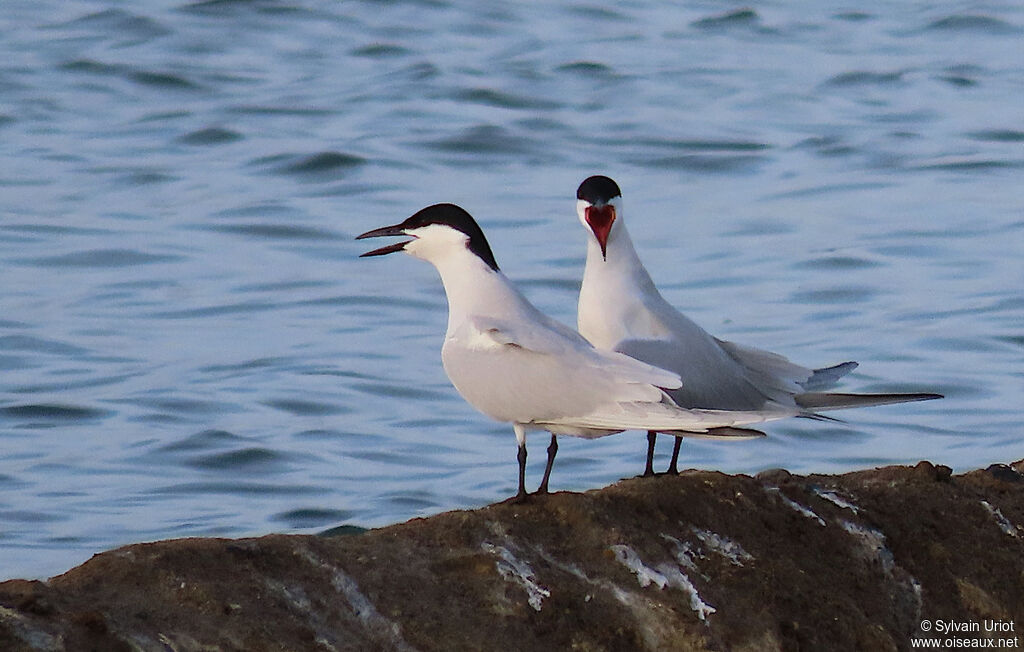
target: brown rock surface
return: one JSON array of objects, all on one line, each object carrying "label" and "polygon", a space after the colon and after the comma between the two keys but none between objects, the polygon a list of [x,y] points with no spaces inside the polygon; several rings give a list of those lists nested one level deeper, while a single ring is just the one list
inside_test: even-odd
[{"label": "brown rock surface", "polygon": [[[453,512],[347,536],[269,536],[244,540],[188,539],[133,545],[107,552],[47,582],[15,580],[0,583],[0,650],[643,650],[908,650],[922,623],[1003,621],[1024,627],[1024,480],[1021,462],[951,477],[948,469],[923,462],[914,467],[890,467],[835,476],[798,476],[775,470],[753,477],[690,470],[676,477],[636,478],[584,494],[558,493],[520,505],[499,504],[472,511]],[[981,633],[959,637],[1016,636],[1017,632]]]}]

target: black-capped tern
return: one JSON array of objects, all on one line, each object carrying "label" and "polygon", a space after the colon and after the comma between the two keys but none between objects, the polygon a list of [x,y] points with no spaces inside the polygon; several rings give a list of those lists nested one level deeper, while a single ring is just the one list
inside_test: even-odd
[{"label": "black-capped tern", "polygon": [[[680,407],[752,412],[765,411],[773,416],[780,411],[792,411],[792,415],[814,417],[820,411],[943,398],[935,393],[846,394],[821,392],[858,366],[855,361],[813,370],[793,363],[780,355],[716,338],[671,306],[660,294],[636,252],[623,219],[621,191],[615,181],[605,176],[590,176],[577,189],[577,216],[588,233],[586,265],[578,303],[578,332],[599,350],[617,351],[653,365],[676,372],[681,377],[682,387],[668,389],[668,393]],[[649,430],[646,475],[651,475],[656,430]],[[676,438],[669,473],[677,472],[680,439]]]},{"label": "black-capped tern", "polygon": [[544,429],[552,434],[545,471],[538,493],[545,493],[557,447],[556,434],[593,438],[633,429],[664,431],[681,436],[739,439],[764,435],[743,426],[797,413],[795,409],[772,414],[762,409],[755,412],[681,409],[665,392],[680,388],[680,376],[616,352],[597,350],[574,330],[542,314],[515,287],[499,269],[484,233],[468,212],[453,204],[438,204],[422,209],[401,223],[368,231],[356,239],[403,235],[406,239],[361,255],[377,256],[401,251],[433,264],[439,273],[448,299],[449,317],[441,354],[444,369],[455,388],[474,408],[498,421],[512,422],[518,445],[519,474],[517,500],[525,498],[526,432]]}]

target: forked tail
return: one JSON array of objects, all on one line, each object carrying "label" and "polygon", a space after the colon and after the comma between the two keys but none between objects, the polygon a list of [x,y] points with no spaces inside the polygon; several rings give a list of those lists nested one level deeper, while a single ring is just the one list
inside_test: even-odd
[{"label": "forked tail", "polygon": [[860,394],[808,392],[796,396],[795,401],[799,407],[811,410],[830,410],[881,405],[939,399],[944,395],[933,393],[894,393]]}]

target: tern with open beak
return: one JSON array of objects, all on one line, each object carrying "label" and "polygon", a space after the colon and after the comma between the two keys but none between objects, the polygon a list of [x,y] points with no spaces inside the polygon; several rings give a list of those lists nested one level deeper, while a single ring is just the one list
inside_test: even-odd
[{"label": "tern with open beak", "polygon": [[374,257],[401,251],[435,265],[447,294],[449,317],[441,355],[445,371],[457,391],[476,409],[495,420],[512,423],[517,440],[519,472],[517,500],[525,499],[526,433],[532,429],[551,432],[547,464],[538,493],[546,493],[557,445],[556,434],[592,438],[630,430],[666,431],[679,436],[730,439],[764,436],[761,432],[743,426],[802,412],[797,406],[780,410],[734,411],[680,409],[665,391],[680,389],[680,376],[613,351],[599,351],[572,329],[544,315],[530,303],[501,272],[481,228],[465,210],[453,204],[435,204],[419,211],[401,223],[368,231],[356,239],[400,235],[404,239],[361,255]]},{"label": "tern with open beak", "polygon": [[[605,176],[590,176],[577,189],[577,217],[588,233],[586,263],[578,304],[578,332],[599,350],[616,351],[679,374],[682,386],[666,390],[680,407],[777,413],[791,410],[795,416],[814,417],[821,411],[943,398],[935,393],[846,394],[822,392],[858,366],[855,361],[813,370],[793,363],[780,355],[716,338],[671,306],[660,294],[636,252],[623,219],[621,191],[615,181]],[[645,475],[653,475],[652,463],[657,429],[649,429]],[[677,438],[668,472],[676,473],[680,439]]]}]

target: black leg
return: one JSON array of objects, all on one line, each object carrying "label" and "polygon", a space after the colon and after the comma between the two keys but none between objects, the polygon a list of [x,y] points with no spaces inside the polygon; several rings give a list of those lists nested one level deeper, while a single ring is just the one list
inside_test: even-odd
[{"label": "black leg", "polygon": [[655,443],[657,434],[656,431],[648,431],[647,439],[648,443],[648,447],[646,461],[646,466],[642,477],[650,477],[655,475],[653,468],[653,460],[655,448]]},{"label": "black leg", "polygon": [[668,473],[674,475],[678,475],[678,470],[677,466],[680,449],[683,439],[682,437],[676,437]]},{"label": "black leg", "polygon": [[525,441],[519,444],[517,458],[519,466],[518,491],[516,495],[512,498],[512,502],[520,502],[526,499],[527,495],[525,488],[525,477],[527,453]]},{"label": "black leg", "polygon": [[547,494],[549,478],[558,448],[556,435],[552,434],[549,446],[547,450],[548,456],[542,481],[536,493],[539,494]]}]

